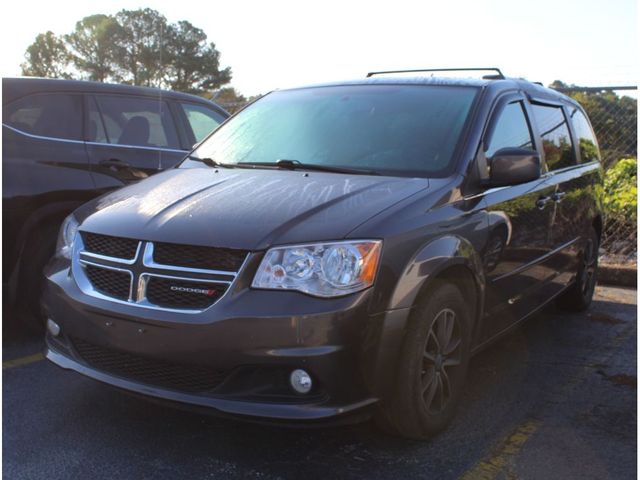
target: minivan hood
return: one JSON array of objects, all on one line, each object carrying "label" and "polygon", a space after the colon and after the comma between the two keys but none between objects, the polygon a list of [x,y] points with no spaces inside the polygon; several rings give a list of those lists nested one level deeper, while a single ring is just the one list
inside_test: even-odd
[{"label": "minivan hood", "polygon": [[81,230],[143,240],[256,250],[266,249],[271,245],[342,239],[356,227],[383,210],[411,195],[429,187],[429,180],[422,178],[406,178],[265,169],[182,168],[165,171],[143,181],[108,194],[79,209],[76,214],[81,222]]}]

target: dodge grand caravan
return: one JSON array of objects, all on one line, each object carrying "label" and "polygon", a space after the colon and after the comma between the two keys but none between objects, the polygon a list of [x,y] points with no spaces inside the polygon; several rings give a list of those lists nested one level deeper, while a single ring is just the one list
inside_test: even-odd
[{"label": "dodge grand caravan", "polygon": [[371,415],[385,430],[411,438],[425,438],[442,429],[454,415],[471,356],[554,299],[565,309],[587,309],[593,296],[602,223],[599,195],[602,174],[597,143],[584,110],[568,97],[524,80],[506,78],[499,73],[479,79],[431,78],[372,75],[368,79],[275,91],[258,100],[217,129],[178,166],[86,204],[67,218],[60,232],[56,255],[49,264],[43,306],[48,318],[47,358],[56,364],[114,386],[148,396],[255,419],[292,422],[338,421]]}]

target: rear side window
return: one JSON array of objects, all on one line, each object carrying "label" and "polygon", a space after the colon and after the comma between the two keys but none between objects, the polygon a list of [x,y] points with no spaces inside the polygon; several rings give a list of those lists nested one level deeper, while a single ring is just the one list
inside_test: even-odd
[{"label": "rear side window", "polygon": [[186,103],[180,103],[181,106],[186,116],[194,136],[196,142],[200,142],[202,140],[210,133],[214,130],[224,121],[224,117],[219,113],[211,109],[201,105]]},{"label": "rear side window", "polygon": [[579,109],[573,108],[571,115],[571,119],[581,155],[581,159],[583,163],[594,161],[600,161],[600,155],[597,141],[594,133],[585,115],[579,110]]},{"label": "rear side window", "polygon": [[493,156],[498,150],[505,148],[526,148],[533,149],[533,145],[531,133],[522,103],[518,101],[506,105],[497,118],[495,126],[485,154],[489,158]]},{"label": "rear side window", "polygon": [[3,109],[3,122],[8,125],[23,132],[34,135],[56,138],[57,139],[82,140],[82,95],[56,94],[37,94],[24,97],[13,102]]},{"label": "rear side window", "polygon": [[88,115],[88,140],[93,142],[137,146],[180,149],[176,128],[167,103],[162,100],[125,96],[96,95],[95,102],[90,102],[90,107]]},{"label": "rear side window", "polygon": [[547,167],[549,171],[565,168],[576,164],[571,138],[567,122],[562,107],[533,104],[532,107],[533,114],[541,137]]}]

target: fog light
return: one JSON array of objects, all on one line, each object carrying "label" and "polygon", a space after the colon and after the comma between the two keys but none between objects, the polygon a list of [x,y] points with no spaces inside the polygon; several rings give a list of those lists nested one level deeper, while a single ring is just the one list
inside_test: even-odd
[{"label": "fog light", "polygon": [[58,336],[60,333],[61,328],[58,324],[51,319],[47,319],[47,328],[50,333],[54,336]]},{"label": "fog light", "polygon": [[301,369],[296,369],[291,373],[290,378],[290,382],[293,389],[297,392],[302,394],[306,394],[311,390],[312,386],[312,380],[309,374],[305,371]]}]

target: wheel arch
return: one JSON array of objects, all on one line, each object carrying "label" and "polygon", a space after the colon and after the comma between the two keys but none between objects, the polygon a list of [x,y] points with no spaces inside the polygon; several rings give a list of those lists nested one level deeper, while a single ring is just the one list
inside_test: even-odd
[{"label": "wheel arch", "polygon": [[453,283],[461,290],[463,294],[471,296],[472,318],[475,331],[484,306],[484,299],[485,281],[483,265],[479,254],[470,242],[462,237],[454,235],[447,235],[433,240],[422,247],[407,265],[392,294],[389,309],[413,307],[419,299],[424,297],[436,281],[447,281]]}]

